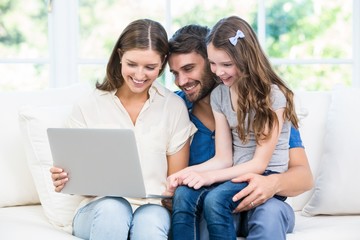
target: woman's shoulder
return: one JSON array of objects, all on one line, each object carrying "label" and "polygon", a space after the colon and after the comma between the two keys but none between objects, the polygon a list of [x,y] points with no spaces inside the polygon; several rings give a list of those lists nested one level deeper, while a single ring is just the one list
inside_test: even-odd
[{"label": "woman's shoulder", "polygon": [[161,84],[156,82],[156,83],[153,84],[153,86],[159,94],[161,96],[162,96],[165,101],[165,102],[169,102],[179,104],[177,103],[185,104],[184,100],[177,94],[167,88]]},{"label": "woman's shoulder", "polygon": [[77,105],[81,107],[90,106],[88,105],[93,106],[94,103],[100,101],[102,100],[100,99],[105,99],[111,97],[112,93],[113,92],[101,90],[95,88],[86,94],[80,97],[78,103],[77,101]]}]

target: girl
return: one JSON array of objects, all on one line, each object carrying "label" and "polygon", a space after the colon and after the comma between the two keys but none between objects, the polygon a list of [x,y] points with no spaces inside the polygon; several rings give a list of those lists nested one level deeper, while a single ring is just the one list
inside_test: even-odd
[{"label": "girl", "polygon": [[[168,49],[168,43],[166,31],[158,22],[146,19],[140,19],[129,24],[121,34],[113,50],[108,63],[106,77],[102,83],[98,83],[94,92],[75,107],[67,123],[68,127],[91,128],[103,127],[116,128],[129,128],[134,130],[139,149],[140,160],[147,191],[160,194],[166,190],[166,177],[187,166],[189,154],[189,139],[196,130],[190,121],[183,101],[173,93],[154,81],[162,73],[167,61]],[[120,197],[84,197],[73,219],[73,235],[85,239],[138,239],[167,239],[170,226],[170,214],[167,209],[163,207],[158,199],[132,199]],[[71,181],[64,170],[58,167],[51,167],[53,183],[57,192],[61,191],[67,181]]]},{"label": "girl", "polygon": [[[214,113],[216,133],[215,135],[216,153],[214,157],[208,161],[198,165],[192,166],[168,177],[168,191],[172,191],[179,185],[185,185],[177,188],[177,196],[181,193],[184,199],[188,199],[185,205],[174,201],[173,210],[173,230],[175,239],[191,239],[198,238],[198,225],[201,211],[206,219],[210,239],[236,239],[236,233],[233,223],[232,212],[241,200],[232,197],[245,187],[248,183],[234,183],[231,179],[246,173],[260,173],[265,175],[282,172],[287,170],[290,128],[291,123],[297,128],[297,119],[293,104],[293,93],[275,73],[262,50],[253,30],[243,19],[236,17],[231,17],[221,20],[215,25],[207,37],[207,51],[211,69],[219,78],[223,82],[211,92],[211,105]],[[281,200],[285,199],[277,196]]]}]

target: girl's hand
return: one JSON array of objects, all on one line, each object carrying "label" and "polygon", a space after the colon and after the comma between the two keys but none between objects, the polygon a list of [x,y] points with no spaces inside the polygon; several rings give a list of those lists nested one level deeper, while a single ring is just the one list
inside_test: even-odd
[{"label": "girl's hand", "polygon": [[64,187],[67,181],[68,181],[67,172],[66,173],[63,169],[55,167],[52,167],[50,168],[51,176],[53,183],[56,192],[60,192]]},{"label": "girl's hand", "polygon": [[195,189],[198,189],[202,187],[203,186],[208,186],[214,183],[214,182],[213,178],[209,172],[198,172],[192,171],[185,174],[181,177],[182,184],[185,185],[186,185]]},{"label": "girl's hand", "polygon": [[167,181],[166,192],[169,193],[174,193],[176,188],[180,185],[183,185],[182,179],[183,179],[184,174],[188,173],[191,170],[187,167],[169,176],[168,175]]}]

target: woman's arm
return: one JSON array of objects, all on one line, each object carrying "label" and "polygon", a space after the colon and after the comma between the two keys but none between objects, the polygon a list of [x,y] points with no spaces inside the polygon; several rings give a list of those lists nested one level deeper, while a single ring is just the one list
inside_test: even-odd
[{"label": "woman's arm", "polygon": [[167,176],[169,176],[187,167],[188,166],[190,147],[190,140],[187,140],[187,141],[185,144],[179,151],[172,155],[168,155],[167,158],[168,167]]}]

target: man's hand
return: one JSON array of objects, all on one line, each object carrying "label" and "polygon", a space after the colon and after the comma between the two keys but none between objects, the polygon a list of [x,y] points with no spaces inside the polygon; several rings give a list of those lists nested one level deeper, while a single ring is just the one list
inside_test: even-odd
[{"label": "man's hand", "polygon": [[232,179],[233,182],[248,182],[248,186],[242,190],[238,193],[233,196],[233,201],[237,201],[243,199],[233,212],[240,212],[244,211],[249,210],[262,204],[272,197],[276,194],[276,174],[274,174],[267,176],[252,173],[248,173],[236,178]]}]

